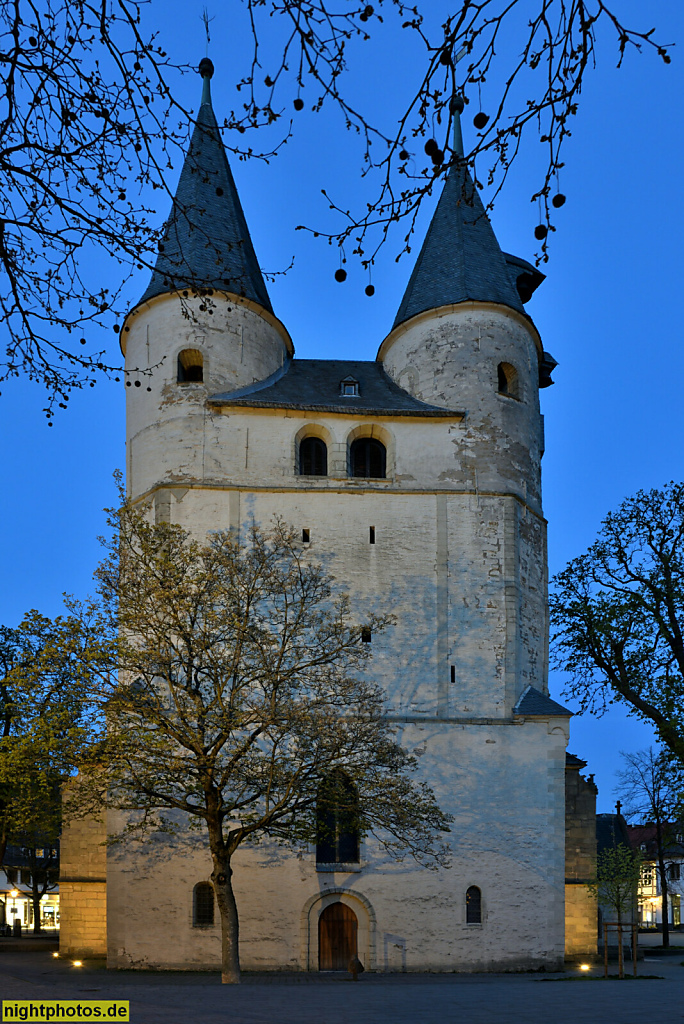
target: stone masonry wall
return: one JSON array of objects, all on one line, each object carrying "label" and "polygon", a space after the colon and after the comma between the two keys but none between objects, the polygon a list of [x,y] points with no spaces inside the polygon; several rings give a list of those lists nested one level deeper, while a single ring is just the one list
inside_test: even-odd
[{"label": "stone masonry wall", "polygon": [[65,820],[60,846],[60,952],[67,955],[106,956],[107,914],[106,851],[104,843],[106,836],[105,820],[103,815],[98,817],[74,818]]},{"label": "stone masonry wall", "polygon": [[581,775],[579,766],[567,765],[565,775],[566,809],[566,852],[565,856],[566,912],[565,952],[567,957],[575,957],[597,955],[597,908],[595,899],[588,893],[587,884],[596,874],[596,801],[597,789],[592,779],[586,779]]}]

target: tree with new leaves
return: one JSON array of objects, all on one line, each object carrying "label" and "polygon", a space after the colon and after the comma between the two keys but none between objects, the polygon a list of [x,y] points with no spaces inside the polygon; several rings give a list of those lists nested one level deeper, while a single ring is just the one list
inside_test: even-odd
[{"label": "tree with new leaves", "polygon": [[676,833],[682,829],[678,821],[681,811],[682,794],[684,790],[684,769],[669,751],[650,748],[634,753],[623,753],[624,768],[617,772],[620,793],[626,805],[625,812],[626,817],[653,822],[657,864],[662,904],[663,947],[669,947],[668,873],[666,859],[668,849],[675,840]]},{"label": "tree with new leaves", "polygon": [[642,720],[651,723],[664,746],[684,765],[684,484],[672,482],[661,489],[638,492],[605,518],[596,541],[552,579],[550,601],[552,650],[556,668],[566,674],[566,694],[579,702],[581,710],[601,714],[611,703],[620,703]]},{"label": "tree with new leaves", "polygon": [[[317,114],[332,103],[361,142],[365,192],[360,210],[350,210],[347,196],[327,197],[342,226],[329,230],[316,223],[309,228],[370,269],[396,222],[404,223],[398,254],[410,251],[418,210],[458,157],[453,141],[453,95],[461,92],[475,114],[477,133],[465,159],[499,192],[527,137],[542,141],[547,157],[531,198],[539,204],[539,259],[546,259],[552,216],[565,199],[558,185],[563,147],[578,109],[581,90],[597,59],[603,61],[602,30],[614,39],[618,65],[629,50],[650,50],[669,63],[668,47],[656,41],[652,27],[632,28],[606,0],[460,0],[453,4],[377,0],[372,4],[343,0],[249,0],[230,9],[252,39],[252,50],[236,77],[242,103],[225,120],[228,148],[242,157],[269,157],[289,138],[305,105]],[[168,209],[193,113],[178,103],[180,73],[189,69],[173,62],[165,49],[163,5],[132,0],[0,0],[0,318],[3,328],[0,381],[24,374],[46,386],[49,423],[56,407],[67,408],[72,389],[93,386],[100,375],[117,375],[118,360],[107,354],[107,342],[127,311],[123,288],[133,273],[153,267],[163,231],[158,217]],[[392,123],[376,122],[367,109],[350,100],[354,86],[351,69],[360,55],[368,65],[389,21],[414,38],[418,55]],[[117,260],[106,280],[120,283],[103,287],[100,256]],[[258,131],[275,126],[265,146]],[[145,29],[145,23],[160,26],[159,33]]]},{"label": "tree with new leaves", "polygon": [[62,822],[61,794],[64,783],[88,754],[97,732],[87,696],[91,673],[91,661],[98,647],[85,608],[77,618],[67,615],[51,620],[34,610],[28,613],[17,628],[0,627],[0,866],[8,844],[24,848],[31,869],[35,932],[40,931],[40,902],[45,893],[56,884],[57,861],[56,856]]},{"label": "tree with new leaves", "polygon": [[587,886],[589,892],[603,908],[614,914],[617,926],[619,973],[620,978],[624,977],[622,938],[622,927],[635,911],[638,904],[641,869],[641,858],[622,842],[613,846],[600,850],[597,855],[596,877]]},{"label": "tree with new leaves", "polygon": [[[213,863],[211,878],[221,919],[223,982],[236,983],[240,979],[238,910],[232,886],[233,854],[243,845],[264,840],[291,845],[315,842],[322,815],[316,804],[321,787],[326,810],[343,801],[345,827],[372,834],[394,856],[411,855],[426,866],[445,863],[446,849],[440,839],[449,826],[428,786],[413,779],[417,760],[397,743],[386,717],[382,690],[370,680],[371,647],[362,641],[362,629],[377,633],[391,624],[389,618],[370,615],[362,623],[353,619],[348,599],[335,593],[333,580],[279,521],[264,533],[255,523],[242,537],[221,530],[202,542],[173,524],[150,525],[146,510],[126,502],[111,515],[115,533],[109,555],[96,574],[116,674],[103,675],[99,697],[109,723],[108,739],[99,752],[100,773],[93,770],[85,781],[100,783],[110,805],[124,811],[127,824],[119,838],[177,830],[205,845]],[[350,785],[358,796],[352,809],[348,795]]]}]

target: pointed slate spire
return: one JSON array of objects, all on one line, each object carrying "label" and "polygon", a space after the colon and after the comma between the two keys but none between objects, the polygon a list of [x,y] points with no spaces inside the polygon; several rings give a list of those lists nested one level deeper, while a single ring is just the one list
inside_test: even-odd
[{"label": "pointed slate spire", "polygon": [[[457,158],[450,170],[424,242],[394,322],[393,328],[427,310],[471,300],[492,302],[508,306],[520,312],[525,312],[516,285],[516,279],[520,271],[511,269],[500,247],[464,160],[460,121],[464,101],[457,96],[452,108],[454,115],[454,152]],[[533,274],[535,269],[525,264]]]},{"label": "pointed slate spire", "polygon": [[272,306],[257,260],[211,103],[210,82],[214,69],[212,62],[205,57],[198,67],[203,79],[201,104],[185,161],[151,281],[140,301],[145,301],[157,295],[185,288],[214,289],[232,292],[252,300],[272,314]]}]

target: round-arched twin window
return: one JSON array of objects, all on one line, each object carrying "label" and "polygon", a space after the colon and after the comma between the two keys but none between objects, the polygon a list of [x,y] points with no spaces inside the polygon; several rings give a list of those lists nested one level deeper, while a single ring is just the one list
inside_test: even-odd
[{"label": "round-arched twin window", "polygon": [[375,438],[363,437],[352,442],[350,449],[350,473],[353,478],[386,478],[386,450],[384,445]]},{"label": "round-arched twin window", "polygon": [[[386,478],[386,448],[378,439],[369,437],[362,437],[353,441],[349,449],[349,476],[357,478],[382,479]],[[298,451],[298,474],[304,476],[328,476],[328,453],[326,444],[319,436],[307,436],[300,441]]]},{"label": "round-arched twin window", "polygon": [[319,437],[311,436],[303,439],[299,446],[299,474],[307,476],[326,476],[328,472],[327,461],[327,447],[324,441]]}]

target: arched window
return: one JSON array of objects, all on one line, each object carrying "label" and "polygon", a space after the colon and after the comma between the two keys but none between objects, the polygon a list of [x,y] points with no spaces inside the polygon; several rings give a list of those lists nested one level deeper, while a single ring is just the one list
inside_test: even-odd
[{"label": "arched window", "polygon": [[208,882],[201,882],[195,885],[193,892],[193,927],[208,927],[214,925],[214,893],[213,886]]},{"label": "arched window", "polygon": [[326,780],[322,783],[318,793],[316,813],[317,817],[317,837],[316,858],[317,864],[357,863],[359,858],[358,797],[356,789],[350,778],[342,770],[334,770]]},{"label": "arched window", "polygon": [[508,363],[503,362],[498,364],[497,370],[498,382],[498,392],[514,398],[519,398],[519,392],[518,373],[514,366]]},{"label": "arched window", "polygon": [[386,478],[386,450],[384,445],[375,438],[364,437],[353,441],[350,450],[350,468],[352,477],[371,478]]},{"label": "arched window", "polygon": [[177,371],[177,380],[180,383],[195,382],[203,382],[203,355],[199,350],[193,349],[187,349],[180,352],[178,356]]},{"label": "arched window", "polygon": [[324,441],[318,437],[305,437],[299,444],[299,474],[310,476],[327,476],[327,447]]},{"label": "arched window", "polygon": [[476,886],[471,886],[467,889],[466,896],[466,923],[471,924],[478,924],[482,923],[482,911],[481,890]]}]

